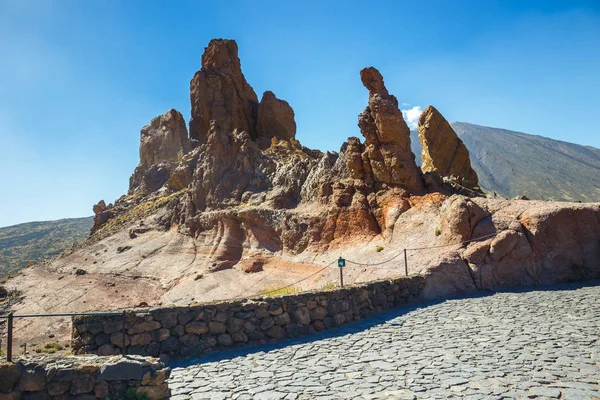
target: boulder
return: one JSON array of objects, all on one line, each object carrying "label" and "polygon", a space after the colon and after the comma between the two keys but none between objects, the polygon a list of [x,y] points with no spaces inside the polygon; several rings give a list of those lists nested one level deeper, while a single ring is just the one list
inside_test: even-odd
[{"label": "boulder", "polygon": [[501,259],[509,253],[516,245],[519,241],[522,234],[512,230],[506,230],[499,233],[491,242],[490,249],[489,249],[491,260],[497,261]]},{"label": "boulder", "polygon": [[423,187],[422,179],[415,162],[415,157],[411,150],[409,129],[398,106],[398,102],[395,96],[389,94],[384,84],[383,77],[376,68],[369,67],[362,70],[360,74],[363,85],[369,90],[369,104],[359,118],[358,125],[366,141],[363,156],[368,161],[375,182],[401,187],[415,193],[422,191]]},{"label": "boulder", "polygon": [[190,84],[191,116],[190,125],[190,137],[202,143],[206,142],[209,129],[213,120],[217,122],[225,132],[231,132],[235,129],[246,132],[253,138],[257,138],[256,124],[258,105],[258,97],[243,75],[240,60],[238,56],[238,46],[234,40],[220,39],[211,40],[202,57],[202,67],[194,76]]},{"label": "boulder", "polygon": [[492,241],[493,240],[489,239],[482,242],[474,242],[470,244],[462,254],[462,258],[468,262],[468,263],[478,265],[483,263],[488,252]]},{"label": "boulder", "polygon": [[478,176],[471,166],[468,150],[451,126],[438,110],[430,105],[423,112],[419,118],[418,124],[419,138],[423,149],[422,154],[423,162],[420,169],[425,173],[432,172],[442,177],[451,177],[465,187],[479,190],[478,186]]},{"label": "boulder", "polygon": [[442,204],[441,210],[441,233],[443,238],[446,243],[458,243],[471,240],[473,230],[478,223],[489,215],[489,212],[484,209],[470,199],[466,197],[458,195],[453,195]]}]

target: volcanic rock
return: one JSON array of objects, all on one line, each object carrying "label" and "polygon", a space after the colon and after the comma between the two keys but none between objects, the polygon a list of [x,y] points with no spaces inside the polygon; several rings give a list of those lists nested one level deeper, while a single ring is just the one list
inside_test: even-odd
[{"label": "volcanic rock", "polygon": [[454,195],[445,201],[441,208],[441,233],[445,242],[450,243],[458,243],[470,240],[472,237],[472,233],[478,223],[490,214],[470,199],[459,195]]},{"label": "volcanic rock", "polygon": [[152,192],[157,190],[165,184],[176,164],[180,162],[185,154],[190,151],[190,144],[184,118],[177,110],[171,109],[164,114],[155,118],[141,130],[140,149],[140,162],[130,179],[130,193],[140,187],[144,188],[146,192]]},{"label": "volcanic rock", "polygon": [[93,206],[93,211],[95,215],[94,218],[94,223],[91,229],[91,233],[94,233],[96,231],[111,218],[112,218],[113,214],[108,208],[104,200],[100,200],[98,203]]},{"label": "volcanic rock", "polygon": [[237,131],[229,132],[222,129],[217,122],[213,120],[204,145],[201,150],[203,156],[198,158],[196,168],[192,180],[193,201],[198,210],[203,210],[208,207],[215,208],[231,205],[238,204],[245,192],[255,193],[269,189],[268,180],[260,168],[263,158],[261,152],[256,143],[252,141],[247,131]]},{"label": "volcanic rock", "polygon": [[447,121],[436,108],[430,105],[423,112],[419,118],[418,124],[419,136],[420,141],[423,148],[422,153],[423,162],[420,169],[425,173],[432,172],[442,177],[453,177],[460,184],[469,188],[478,189],[478,178],[476,173],[471,166],[468,150]]},{"label": "volcanic rock", "polygon": [[234,40],[218,39],[211,40],[202,57],[202,66],[192,79],[190,85],[190,95],[192,116],[190,122],[190,137],[202,143],[206,142],[212,119],[216,121],[223,131],[231,132],[236,128],[239,132],[244,131],[253,139],[257,138],[256,125],[258,106],[258,97],[243,75],[240,60],[238,56],[238,46]]},{"label": "volcanic rock", "polygon": [[259,146],[264,149],[271,144],[271,138],[276,137],[286,140],[294,139],[296,134],[296,125],[294,117],[294,112],[290,105],[285,101],[277,98],[274,93],[270,91],[265,91],[258,107],[257,129],[259,138]]},{"label": "volcanic rock", "polygon": [[93,206],[93,211],[95,215],[97,215],[106,210],[107,207],[105,202],[104,200],[100,200],[98,203]]},{"label": "volcanic rock", "polygon": [[165,161],[178,162],[190,149],[187,130],[184,118],[179,111],[172,109],[164,114],[153,119],[150,124],[143,127],[141,131],[140,152],[140,165],[147,167],[158,164]]},{"label": "volcanic rock", "polygon": [[398,107],[398,102],[395,96],[389,94],[384,84],[383,77],[376,68],[369,67],[364,69],[360,73],[363,84],[369,91],[369,104],[359,118],[358,124],[362,133],[366,140],[363,158],[368,161],[375,182],[404,188],[414,193],[422,191],[423,183],[410,146],[410,131]]}]

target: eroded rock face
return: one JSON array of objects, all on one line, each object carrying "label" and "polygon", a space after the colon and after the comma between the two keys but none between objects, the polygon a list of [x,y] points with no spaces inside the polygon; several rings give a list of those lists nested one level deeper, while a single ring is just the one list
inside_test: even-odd
[{"label": "eroded rock face", "polygon": [[420,192],[423,188],[423,183],[410,146],[410,132],[398,107],[398,102],[395,96],[389,94],[384,84],[383,78],[377,69],[371,67],[363,69],[360,74],[363,84],[369,91],[369,105],[359,117],[358,125],[366,141],[363,157],[370,165],[374,181],[378,183],[402,187],[413,192]]},{"label": "eroded rock face", "polygon": [[466,147],[447,121],[431,104],[423,112],[419,118],[418,124],[419,138],[423,148],[422,153],[423,162],[421,168],[424,173],[428,172],[432,172],[442,177],[452,177],[458,181],[458,183],[469,188],[478,188],[478,178],[476,172],[472,169],[468,151]]},{"label": "eroded rock face", "polygon": [[188,134],[185,121],[180,112],[172,108],[164,114],[153,119],[150,124],[141,129],[140,152],[140,166],[148,167],[167,161],[178,163],[190,149]]},{"label": "eroded rock face", "polygon": [[[591,276],[588,270],[600,270],[589,261],[599,259],[597,234],[580,227],[582,215],[599,222],[598,211],[576,210],[569,214],[567,205],[540,212],[538,225],[526,219],[538,207],[535,202],[503,202],[453,195],[453,187],[445,187],[440,176],[452,175],[476,186],[466,150],[442,116],[431,106],[421,117],[420,128],[428,156],[424,157],[432,169],[426,189],[410,148],[409,130],[402,117],[396,98],[388,93],[380,73],[374,67],[361,70],[361,78],[369,93],[369,105],[359,117],[359,125],[366,141],[350,137],[338,153],[324,153],[304,147],[295,138],[294,112],[287,103],[266,91],[259,106],[256,96],[242,74],[235,41],[213,40],[204,53],[202,68],[192,80],[192,140],[187,140],[183,118],[175,109],[156,119],[143,129],[140,150],[141,161],[132,178],[132,191],[109,206],[99,202],[95,207],[95,231],[112,218],[134,211],[133,218],[155,216],[149,224],[160,230],[173,229],[193,241],[195,255],[204,248],[202,258],[194,257],[192,263],[201,262],[205,272],[251,264],[253,257],[300,256],[304,252],[318,254],[356,244],[364,245],[375,239],[399,246],[397,240],[407,240],[403,245],[415,247],[449,248],[428,268],[436,277],[430,293],[469,291],[479,288],[529,284],[545,280],[539,271],[548,270],[555,280]],[[562,242],[570,244],[555,253],[552,246]],[[559,263],[570,265],[556,278]],[[586,230],[586,239],[576,240],[579,230]],[[565,224],[568,234],[561,236],[560,224]],[[120,226],[109,223],[109,234]],[[502,209],[518,207],[505,214]],[[564,220],[555,216],[566,212]]]},{"label": "eroded rock face", "polygon": [[271,138],[278,137],[285,140],[295,139],[296,131],[296,125],[294,117],[294,112],[290,105],[286,101],[278,99],[273,92],[267,91],[263,95],[258,108],[257,130],[259,138],[259,146],[264,149],[268,147],[271,143]]},{"label": "eroded rock face", "polygon": [[171,109],[164,114],[153,119],[151,123],[142,128],[140,142],[140,162],[130,179],[130,193],[139,188],[148,193],[153,192],[161,188],[167,181],[176,164],[180,163],[185,154],[189,152],[191,147],[184,118],[177,110]]},{"label": "eroded rock face", "polygon": [[216,121],[212,121],[206,144],[202,145],[201,157],[198,158],[197,165],[192,180],[193,201],[199,211],[203,211],[207,208],[219,208],[224,206],[238,204],[245,192],[255,193],[265,191],[269,186],[268,179],[260,168],[263,158],[261,152],[256,143],[252,141],[248,133],[244,131],[240,132],[236,130],[230,133],[222,129]]},{"label": "eroded rock face", "polygon": [[192,114],[190,122],[190,137],[202,143],[206,142],[212,119],[216,122],[224,132],[231,132],[235,129],[246,132],[253,139],[257,138],[256,125],[258,106],[258,97],[243,75],[238,54],[238,46],[234,40],[218,39],[212,39],[202,57],[202,68],[194,76],[190,84],[190,94]]},{"label": "eroded rock face", "polygon": [[482,208],[470,199],[464,196],[456,195],[446,200],[441,207],[441,233],[443,238],[446,243],[458,243],[470,240],[472,237],[472,233],[479,222],[488,216],[489,212]]}]

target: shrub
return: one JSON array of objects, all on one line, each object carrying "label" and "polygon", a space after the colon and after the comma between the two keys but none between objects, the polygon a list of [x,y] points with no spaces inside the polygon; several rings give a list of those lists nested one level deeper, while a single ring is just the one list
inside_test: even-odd
[{"label": "shrub", "polygon": [[147,394],[142,392],[143,393],[138,394],[136,388],[131,388],[127,389],[123,398],[125,400],[148,400],[148,397],[149,398]]},{"label": "shrub", "polygon": [[380,252],[384,250],[384,247],[380,245],[379,245],[377,246],[376,247],[376,252]]},{"label": "shrub", "polygon": [[434,232],[435,234],[435,236],[437,236],[441,235],[441,230],[438,228],[436,228]]}]

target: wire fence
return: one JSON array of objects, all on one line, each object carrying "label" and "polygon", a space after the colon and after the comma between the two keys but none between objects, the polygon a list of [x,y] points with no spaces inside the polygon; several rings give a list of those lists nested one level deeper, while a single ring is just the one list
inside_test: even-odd
[{"label": "wire fence", "polygon": [[[375,262],[368,260],[363,262],[349,259],[345,259],[341,257],[332,261],[314,272],[292,283],[267,291],[259,291],[255,295],[267,296],[277,293],[281,293],[287,289],[294,288],[298,285],[322,273],[327,270],[329,270],[325,275],[339,269],[340,287],[344,287],[343,278],[344,280],[343,272],[346,262],[355,266],[371,268],[381,266],[389,263],[403,255],[404,260],[403,264],[405,277],[409,275],[408,260],[407,252],[428,250],[448,247],[463,246],[469,243],[481,241],[495,237],[498,233],[493,233],[464,241],[433,246],[410,248],[404,248],[396,254],[386,259]],[[0,320],[5,318],[7,322],[6,331],[6,357],[7,361],[12,362],[14,333],[19,332],[19,330],[15,330],[14,325],[15,319],[41,318],[52,317],[98,316],[114,316],[121,315],[124,321],[126,317],[126,310],[120,311],[100,312],[60,313],[32,314],[27,314],[15,315],[12,311],[6,315],[0,315]],[[270,276],[267,275],[255,283],[249,288],[244,289],[245,293],[257,286]],[[2,336],[0,336],[0,355],[2,347]],[[122,334],[125,335],[125,323],[123,323],[123,330]],[[123,346],[122,350],[124,355],[127,347]],[[337,261],[338,267],[332,267]],[[22,353],[27,353],[26,346]],[[356,283],[356,277],[352,283]]]},{"label": "wire fence", "polygon": [[[308,276],[295,282],[267,292],[259,292],[263,295],[267,295],[285,290],[285,289],[293,287],[324,271],[339,260],[343,260],[347,263],[358,266],[369,267],[375,267],[387,264],[396,259],[402,255],[404,256],[404,268],[405,276],[408,276],[408,251],[419,251],[435,249],[448,247],[463,246],[470,243],[489,239],[495,237],[498,233],[493,233],[468,240],[454,243],[432,246],[409,248],[404,248],[396,254],[389,258],[382,261],[372,262],[374,261],[358,261],[347,259],[341,257]],[[339,266],[340,272],[340,286],[343,287],[343,273],[342,271],[345,266]]]}]

